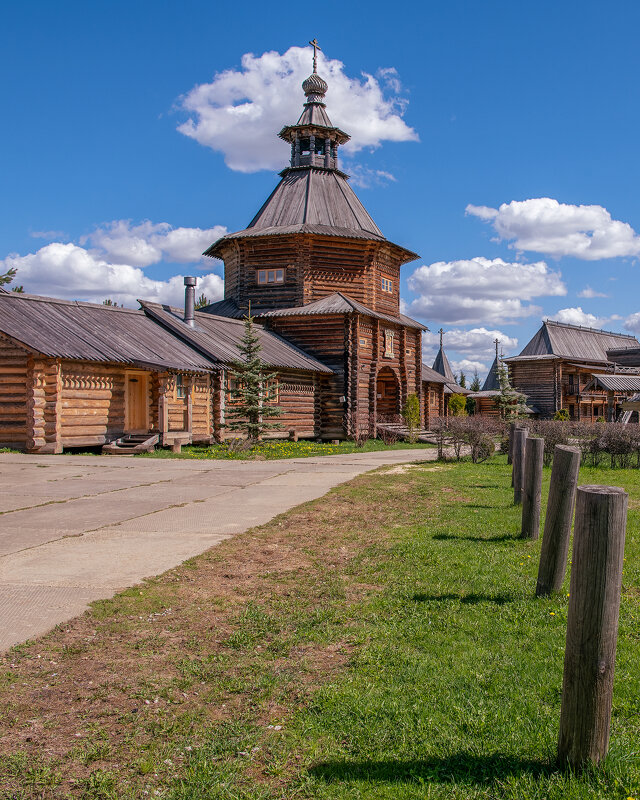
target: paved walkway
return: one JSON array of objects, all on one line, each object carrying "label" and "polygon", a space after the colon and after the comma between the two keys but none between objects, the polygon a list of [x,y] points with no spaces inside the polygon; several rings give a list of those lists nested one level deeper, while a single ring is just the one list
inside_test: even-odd
[{"label": "paved walkway", "polygon": [[41,634],[84,611],[90,601],[108,597],[146,577],[159,574],[231,536],[266,521],[300,503],[322,496],[331,488],[377,466],[436,458],[436,450],[395,450],[391,451],[276,461],[216,461],[146,459],[112,456],[49,456],[0,454],[0,651]]}]

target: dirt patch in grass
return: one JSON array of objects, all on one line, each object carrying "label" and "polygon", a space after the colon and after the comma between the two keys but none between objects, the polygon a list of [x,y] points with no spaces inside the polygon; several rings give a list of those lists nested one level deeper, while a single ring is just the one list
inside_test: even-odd
[{"label": "dirt patch in grass", "polygon": [[94,603],[91,610],[36,641],[12,649],[0,662],[0,797],[138,797],[158,786],[168,785],[186,767],[190,750],[222,726],[246,725],[250,740],[257,730],[270,733],[315,690],[349,662],[354,645],[348,638],[348,627],[340,624],[341,609],[379,590],[379,585],[355,574],[352,566],[383,546],[395,521],[406,519],[407,474],[402,480],[385,477],[384,503],[380,496],[381,477],[368,474],[318,500],[230,540],[168,572],[107,600]]}]

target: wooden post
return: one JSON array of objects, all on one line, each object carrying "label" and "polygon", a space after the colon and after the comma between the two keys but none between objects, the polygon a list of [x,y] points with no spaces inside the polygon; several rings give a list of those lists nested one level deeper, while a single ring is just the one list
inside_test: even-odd
[{"label": "wooden post", "polygon": [[525,442],[524,472],[522,498],[522,518],[521,537],[535,540],[539,538],[542,483],[542,477],[544,446],[544,439],[528,437]]},{"label": "wooden post", "polygon": [[581,454],[580,449],[564,445],[555,445],[554,454],[539,568],[536,592],[536,596],[544,596],[561,590],[566,569],[571,529]]},{"label": "wooden post", "polygon": [[628,496],[622,488],[606,486],[582,486],[577,489],[575,527],[568,616],[558,751],[558,762],[578,770],[589,763],[597,764],[605,757],[608,748],[624,550]]},{"label": "wooden post", "polygon": [[522,422],[510,422],[509,432],[508,453],[508,464],[513,464],[513,456],[514,434],[516,429],[522,427]]},{"label": "wooden post", "polygon": [[514,491],[514,504],[519,505],[522,500],[522,487],[524,475],[524,465],[525,443],[528,433],[528,428],[517,428],[514,432],[513,467],[512,472],[512,476]]}]

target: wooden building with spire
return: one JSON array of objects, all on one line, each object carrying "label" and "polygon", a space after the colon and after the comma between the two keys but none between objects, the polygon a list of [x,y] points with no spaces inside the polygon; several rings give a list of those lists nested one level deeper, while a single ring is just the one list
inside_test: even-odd
[{"label": "wooden building with spire", "polygon": [[418,255],[386,239],[349,185],[348,177],[339,167],[339,148],[351,137],[330,121],[324,100],[329,86],[317,72],[314,41],[314,72],[301,84],[306,98],[297,123],[283,127],[278,136],[290,144],[290,163],[280,174],[280,182],[245,229],[226,235],[210,246],[204,254],[224,261],[225,299],[201,309],[207,313],[240,318],[250,309],[257,322],[284,337],[334,370],[321,384],[321,438],[339,438],[374,426],[376,420],[399,414],[409,393],[422,397],[421,358],[421,334],[426,327],[400,313],[400,268]]}]

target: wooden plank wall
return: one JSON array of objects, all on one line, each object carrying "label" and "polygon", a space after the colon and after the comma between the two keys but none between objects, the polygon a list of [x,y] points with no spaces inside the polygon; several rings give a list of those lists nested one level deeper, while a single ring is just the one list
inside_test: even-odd
[{"label": "wooden plank wall", "polygon": [[27,366],[28,356],[27,351],[12,342],[8,337],[0,336],[0,447],[8,447],[16,449],[25,449],[27,435],[26,420],[27,386]]},{"label": "wooden plank wall", "polygon": [[508,364],[511,386],[526,395],[530,403],[534,404],[540,411],[542,416],[551,418],[556,410],[556,375],[553,360],[542,360],[538,361],[512,362]]}]

